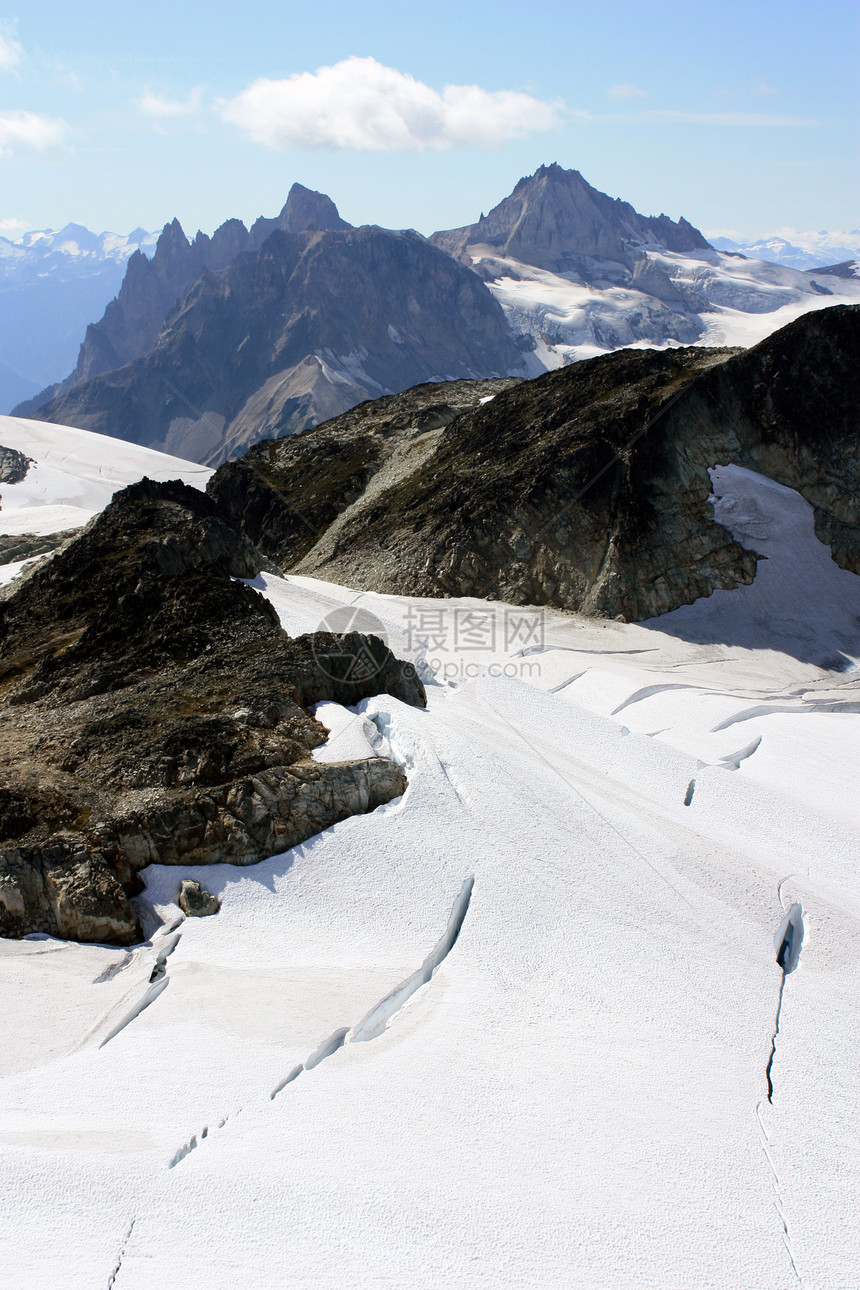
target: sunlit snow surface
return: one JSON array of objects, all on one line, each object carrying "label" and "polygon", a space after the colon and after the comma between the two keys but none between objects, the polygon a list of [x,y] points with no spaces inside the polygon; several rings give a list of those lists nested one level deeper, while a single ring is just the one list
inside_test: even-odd
[{"label": "sunlit snow surface", "polygon": [[[658,341],[665,325],[661,301],[631,286],[613,285],[611,278],[622,267],[606,262],[606,280],[588,284],[501,256],[487,247],[470,247],[473,262],[487,278],[488,287],[500,303],[514,331],[531,335],[537,343],[529,362],[532,375],[617,349],[677,347],[678,340]],[[678,298],[668,304],[676,319],[669,327],[676,327],[678,314],[700,319],[705,331],[696,343],[705,346],[752,346],[806,312],[838,304],[860,304],[860,280],[838,278],[720,252],[672,253],[651,250],[647,258],[665,274]]]},{"label": "sunlit snow surface", "polygon": [[[311,629],[336,606],[355,601],[429,680],[426,712],[378,696],[353,715],[326,703],[316,713],[332,733],[325,756],[395,755],[410,776],[406,796],[253,868],[150,868],[144,902],[153,939],[132,952],[32,938],[0,949],[4,1028],[0,1153],[4,1192],[0,1286],[41,1290],[223,1290],[292,1287],[543,1287],[780,1290],[796,1285],[840,1290],[860,1284],[860,1159],[856,1135],[860,894],[857,801],[860,579],[837,569],[813,535],[810,509],[796,495],[744,470],[713,471],[716,515],[763,556],[755,582],[639,626],[469,602],[369,596],[306,578],[259,578],[291,633]],[[804,910],[800,961],[785,983],[768,1093],[767,1078],[781,979],[773,938],[794,902]],[[174,901],[180,877],[193,875],[223,900],[216,918],[182,920]]]},{"label": "sunlit snow surface", "polygon": [[121,440],[87,431],[24,418],[0,416],[0,445],[21,451],[33,461],[24,480],[16,485],[0,485],[0,534],[49,534],[81,526],[106,506],[115,491],[146,476],[160,480],[179,478],[202,489],[212,472],[207,468]]}]

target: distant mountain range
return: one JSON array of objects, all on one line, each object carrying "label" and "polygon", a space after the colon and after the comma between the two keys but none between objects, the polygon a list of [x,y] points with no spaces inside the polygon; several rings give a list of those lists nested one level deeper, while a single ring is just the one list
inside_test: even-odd
[{"label": "distant mountain range", "polygon": [[257,222],[248,232],[239,221],[229,221],[208,238],[188,242],[176,221],[163,230],[153,260],[133,259],[120,294],[97,325],[89,327],[76,370],[66,381],[15,412],[110,434],[168,452],[178,446],[187,458],[215,464],[264,436],[277,437],[322,421],[364,400],[425,381],[526,373],[522,357],[500,307],[476,275],[418,234],[370,227],[351,229],[328,198],[295,185],[278,220]]},{"label": "distant mountain range", "polygon": [[0,236],[0,411],[6,412],[16,403],[66,374],[74,363],[87,324],[102,311],[121,286],[129,259],[139,252],[142,258],[155,252],[156,235],[139,228],[126,236],[108,232],[96,234],[77,224],[69,224],[60,231],[45,230],[29,232],[12,241]]},{"label": "distant mountain range", "polygon": [[845,232],[830,232],[804,233],[794,230],[788,230],[752,241],[738,242],[726,237],[715,237],[711,239],[712,245],[718,250],[741,253],[750,258],[765,260],[801,270],[820,269],[837,264],[860,259],[860,228]]},{"label": "distant mountain range", "polygon": [[121,288],[99,322],[89,325],[72,374],[16,407],[14,413],[99,431],[215,466],[262,438],[277,438],[311,427],[369,398],[392,394],[421,382],[532,376],[615,348],[755,343],[801,313],[828,304],[860,301],[860,282],[847,272],[814,275],[716,250],[688,220],[639,215],[632,206],[593,189],[579,172],[551,164],[520,180],[510,195],[473,224],[424,237],[412,231],[349,227],[328,197],[295,184],[280,215],[246,226],[230,219],[212,235],[188,240],[175,219],[161,233],[153,256],[131,254]]}]

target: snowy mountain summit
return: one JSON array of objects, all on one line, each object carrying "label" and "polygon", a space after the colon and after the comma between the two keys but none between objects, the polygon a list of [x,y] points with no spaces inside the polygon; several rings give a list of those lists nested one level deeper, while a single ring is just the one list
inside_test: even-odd
[{"label": "snowy mountain summit", "polygon": [[512,193],[473,225],[434,234],[432,240],[478,272],[501,304],[526,356],[530,375],[625,346],[753,344],[809,309],[860,300],[858,286],[824,270],[812,276],[795,269],[716,250],[688,220],[639,215],[629,203],[609,197],[590,186],[578,172],[552,164],[519,181]]}]

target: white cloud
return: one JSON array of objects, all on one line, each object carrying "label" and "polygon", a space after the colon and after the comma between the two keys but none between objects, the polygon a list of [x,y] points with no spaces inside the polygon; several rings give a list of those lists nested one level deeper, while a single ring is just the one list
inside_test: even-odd
[{"label": "white cloud", "polygon": [[10,71],[23,60],[23,50],[21,44],[12,34],[9,27],[5,26],[0,29],[0,72]]},{"label": "white cloud", "polygon": [[518,91],[488,91],[476,86],[446,85],[441,93],[409,75],[383,65],[371,57],[351,57],[332,66],[279,79],[258,79],[235,97],[216,104],[223,118],[244,130],[254,140],[276,149],[294,148],[369,151],[420,151],[458,146],[498,147],[506,141],[532,132],[552,129],[557,123],[555,105]]},{"label": "white cloud", "polygon": [[756,88],[756,92],[759,96],[766,97],[771,97],[777,95],[777,89],[760,79],[757,84]]},{"label": "white cloud", "polygon": [[648,97],[647,92],[634,86],[632,83],[627,82],[611,86],[608,92],[609,97],[617,101],[626,101],[635,99]]},{"label": "white cloud", "polygon": [[138,109],[145,115],[162,122],[195,114],[201,107],[201,89],[195,88],[186,99],[173,99],[158,95],[147,89],[137,102]]},{"label": "white cloud", "polygon": [[0,112],[0,154],[8,151],[17,145],[42,149],[61,145],[66,139],[68,127],[65,121],[21,110]]},{"label": "white cloud", "polygon": [[11,235],[12,238],[28,230],[29,226],[26,222],[16,218],[0,219],[0,236],[4,236]]}]

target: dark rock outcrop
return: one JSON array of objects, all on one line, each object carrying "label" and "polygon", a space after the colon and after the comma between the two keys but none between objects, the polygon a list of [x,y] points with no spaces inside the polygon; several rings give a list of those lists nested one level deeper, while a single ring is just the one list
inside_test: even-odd
[{"label": "dark rock outcrop", "polygon": [[307,712],[310,705],[327,699],[349,704],[384,690],[407,702],[424,703],[422,684],[378,639],[353,634],[287,638],[268,602],[239,578],[253,578],[268,561],[220,518],[210,498],[180,483],[158,484],[145,480],[119,494],[79,537],[42,566],[0,608],[0,936],[42,931],[75,939],[129,943],[138,933],[130,897],[139,890],[138,871],[148,863],[255,863],[357,812],[371,810],[405,790],[401,768],[386,760],[319,764],[309,757],[327,733]]},{"label": "dark rock outcrop", "polygon": [[[208,486],[225,514],[283,567],[368,590],[427,596],[468,595],[643,620],[755,576],[755,555],[742,549],[713,518],[709,466],[732,463],[755,469],[800,492],[814,507],[816,531],[842,566],[860,573],[860,364],[860,307],[839,306],[805,315],[749,351],[680,348],[661,352],[624,350],[501,389],[489,403],[475,400],[440,429],[416,432],[427,389],[409,392],[416,409],[398,421],[385,399],[282,442],[259,444],[243,462],[222,466]],[[448,387],[439,386],[432,395],[444,405]],[[310,491],[304,485],[310,462],[315,467]]]},{"label": "dark rock outcrop", "polygon": [[7,484],[11,485],[19,483],[26,477],[31,460],[18,450],[8,448],[0,445],[0,484]]},{"label": "dark rock outcrop", "polygon": [[406,471],[411,477],[436,444],[443,428],[461,415],[520,382],[515,377],[496,380],[422,384],[400,394],[366,402],[321,426],[292,437],[289,442],[268,440],[253,446],[242,459],[224,464],[211,479],[208,491],[232,526],[260,548],[276,553],[279,565],[293,567],[306,554],[332,542],[353,507],[361,512],[368,494],[373,495]]},{"label": "dark rock outcrop", "polygon": [[501,308],[478,277],[415,233],[394,233],[371,226],[358,229],[271,233],[258,253],[242,255],[220,273],[204,272],[173,308],[153,348],[143,358],[83,382],[39,409],[40,418],[95,430],[210,464],[223,462],[263,436],[282,436],[325,419],[371,397],[409,387],[420,381],[504,375],[522,365]]}]

